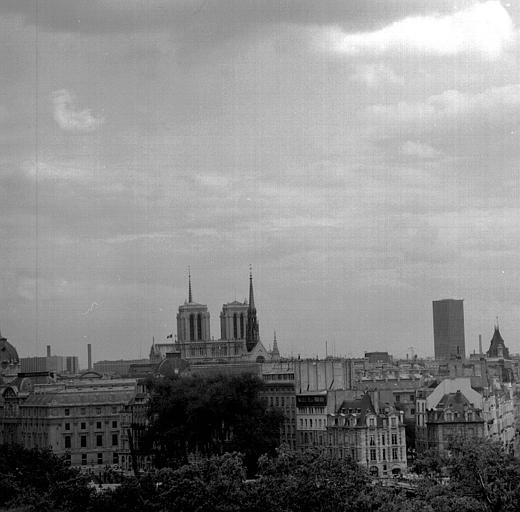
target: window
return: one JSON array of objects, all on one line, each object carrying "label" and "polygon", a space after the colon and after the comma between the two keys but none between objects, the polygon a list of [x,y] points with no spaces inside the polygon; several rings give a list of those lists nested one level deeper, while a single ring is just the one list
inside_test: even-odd
[{"label": "window", "polygon": [[81,422],[81,425],[80,426],[82,430],[85,430],[86,428],[86,422]]},{"label": "window", "polygon": [[65,423],[65,430],[69,431],[70,429],[70,423]]},{"label": "window", "polygon": [[309,427],[312,428],[313,424],[312,419],[310,419],[309,422]]},{"label": "window", "polygon": [[410,409],[410,414],[414,415],[415,413],[415,409],[413,408]]},{"label": "window", "polygon": [[410,401],[413,402],[415,401],[415,396],[414,394],[410,394]]},{"label": "window", "polygon": [[117,446],[118,444],[118,434],[112,434],[112,444],[113,446]]},{"label": "window", "polygon": [[381,443],[384,447],[385,443],[386,439],[385,440],[385,436],[386,435],[382,434],[381,439]]},{"label": "window", "polygon": [[97,456],[97,463],[99,464],[103,464],[103,453],[98,453]]},{"label": "window", "polygon": [[87,414],[86,413],[86,409],[85,408],[81,408],[80,410],[80,414],[83,415]]},{"label": "window", "polygon": [[102,408],[98,407],[96,409],[96,414],[99,415],[101,414],[101,409]]},{"label": "window", "polygon": [[98,421],[97,423],[96,421],[96,429],[99,430],[102,428],[102,422]]},{"label": "window", "polygon": [[65,456],[65,464],[68,466],[72,465],[71,464],[71,454],[69,453],[68,452]]},{"label": "window", "polygon": [[101,435],[96,435],[96,446],[99,447],[103,446],[103,436]]},{"label": "window", "polygon": [[396,427],[397,425],[397,418],[393,417],[390,419],[391,423],[391,427]]},{"label": "window", "polygon": [[112,427],[113,429],[117,428],[117,426],[118,422],[116,421],[112,421]]},{"label": "window", "polygon": [[382,459],[385,460],[386,460],[386,449],[382,449]]},{"label": "window", "polygon": [[370,460],[372,461],[376,461],[377,459],[376,453],[376,449],[375,448],[371,448],[373,449],[370,449]]},{"label": "window", "polygon": [[64,413],[65,416],[70,416],[70,410],[69,408],[65,408]]},{"label": "window", "polygon": [[86,448],[87,446],[87,437],[86,435],[82,435],[81,437],[80,435],[80,447],[82,448]]},{"label": "window", "polygon": [[81,463],[82,465],[86,465],[87,463],[87,454],[83,453],[81,456]]},{"label": "window", "polygon": [[375,419],[374,417],[370,417],[369,420],[369,427],[375,427]]},{"label": "window", "polygon": [[394,460],[398,460],[398,449],[396,448],[392,448],[392,459]]},{"label": "window", "polygon": [[119,458],[118,453],[113,453],[113,464],[118,464],[119,462]]},{"label": "window", "polygon": [[400,402],[400,396],[401,395],[397,394],[395,396],[395,402],[398,403]]},{"label": "window", "polygon": [[65,447],[66,449],[70,449],[71,447],[71,436],[65,436],[64,441]]},{"label": "window", "polygon": [[391,439],[392,443],[390,444],[394,445],[397,444],[397,434],[393,433],[391,436]]},{"label": "window", "polygon": [[375,446],[375,439],[374,435],[371,435],[370,438],[369,442],[370,446]]}]

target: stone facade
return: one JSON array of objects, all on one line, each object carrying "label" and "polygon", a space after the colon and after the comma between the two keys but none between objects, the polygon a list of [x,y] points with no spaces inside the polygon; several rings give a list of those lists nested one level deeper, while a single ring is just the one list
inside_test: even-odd
[{"label": "stone facade", "polygon": [[326,448],[332,455],[340,458],[349,457],[368,469],[373,476],[384,477],[401,474],[407,469],[407,455],[405,430],[402,413],[390,407],[377,412],[368,394],[364,394],[361,398],[344,401],[335,413],[328,414],[326,427],[327,433]]},{"label": "stone facade", "polygon": [[19,379],[3,387],[1,391],[2,401],[0,405],[0,442],[20,444],[26,448],[51,448],[58,456],[65,456],[71,465],[97,468],[120,463],[121,414],[125,406],[133,400],[136,394],[136,381],[132,379],[79,379],[63,382],[50,382],[46,384],[32,384],[30,378]]}]

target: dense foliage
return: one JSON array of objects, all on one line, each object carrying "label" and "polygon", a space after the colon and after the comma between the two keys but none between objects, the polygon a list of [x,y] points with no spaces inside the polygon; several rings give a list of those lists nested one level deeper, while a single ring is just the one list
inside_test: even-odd
[{"label": "dense foliage", "polygon": [[57,457],[47,450],[27,450],[18,446],[0,445],[0,507],[8,507],[12,509],[29,510],[49,510],[78,511],[83,510],[82,504],[90,501],[91,491],[86,478],[66,465],[64,461]]},{"label": "dense foliage", "polygon": [[377,512],[482,512],[515,511],[520,509],[520,462],[502,451],[498,445],[483,440],[454,444],[449,457],[441,459],[428,455],[418,460],[417,469],[422,473],[410,482],[393,481],[391,487],[372,480],[365,470],[351,460],[336,460],[316,451],[294,452],[281,448],[274,457],[264,456],[260,458],[257,478],[247,480],[243,455],[236,453],[227,453],[175,468],[164,468],[139,480],[129,478],[118,488],[99,492],[80,475],[48,452],[4,446],[0,448],[0,507],[15,512],[51,511],[122,512],[211,512],[276,512],[338,512],[342,511]]},{"label": "dense foliage", "polygon": [[[253,379],[213,379],[207,388],[199,388],[199,379],[193,378],[183,388],[177,380],[160,382],[154,394],[157,435],[163,436],[157,446],[170,451],[164,454],[163,467],[139,479],[127,478],[117,488],[102,489],[48,451],[28,450],[18,447],[0,446],[0,511],[21,512],[229,512],[350,512],[512,512],[520,509],[520,461],[503,451],[500,445],[479,439],[453,443],[449,453],[441,457],[427,452],[417,459],[412,479],[376,481],[360,466],[351,459],[340,460],[329,457],[322,451],[293,452],[283,447],[272,451],[270,441],[257,442],[257,432],[247,420],[243,426],[237,423],[253,403],[257,416],[269,415],[258,400],[258,383]],[[180,421],[174,420],[175,413],[180,411],[206,442],[197,444]],[[248,479],[247,458],[261,452],[254,478]],[[199,456],[196,462],[181,465],[180,460],[196,447]],[[179,439],[184,439],[189,447],[183,452],[179,446]],[[227,451],[233,446],[243,447],[243,453]],[[187,402],[199,394],[197,407]],[[238,433],[234,446],[229,433]],[[170,443],[169,435],[180,436]],[[174,423],[168,428],[168,417]],[[251,435],[249,444],[245,432]]]},{"label": "dense foliage", "polygon": [[266,453],[272,455],[279,443],[280,431],[283,416],[279,411],[267,409],[265,402],[260,395],[263,385],[261,380],[251,375],[228,377],[220,375],[209,379],[195,376],[184,378],[168,378],[152,381],[151,386],[151,401],[150,414],[152,421],[147,437],[149,446],[153,454],[156,467],[177,467],[187,463],[190,456],[205,458],[214,455],[221,455],[226,452],[239,452],[244,454],[246,465],[250,474],[255,474],[258,457]]}]

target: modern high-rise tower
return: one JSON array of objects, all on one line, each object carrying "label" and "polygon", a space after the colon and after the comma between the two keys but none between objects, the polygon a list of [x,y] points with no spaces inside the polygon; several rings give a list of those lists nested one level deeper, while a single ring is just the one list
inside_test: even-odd
[{"label": "modern high-rise tower", "polygon": [[445,299],[443,300],[433,301],[433,318],[434,340],[434,349],[435,359],[465,358],[464,314],[463,309],[463,300],[453,299]]}]

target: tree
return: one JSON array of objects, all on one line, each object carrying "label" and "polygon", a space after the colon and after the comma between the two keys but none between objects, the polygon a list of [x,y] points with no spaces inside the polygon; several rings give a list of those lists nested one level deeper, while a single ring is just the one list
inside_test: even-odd
[{"label": "tree", "polygon": [[87,480],[76,470],[70,468],[64,460],[54,455],[50,450],[28,449],[15,445],[0,445],[0,506],[16,507],[27,510],[52,511],[65,511],[69,512],[83,510],[90,498],[91,492],[87,484]]},{"label": "tree", "polygon": [[182,378],[174,377],[154,381],[151,386],[151,396],[150,411],[151,425],[145,437],[154,456],[155,464],[159,467],[179,467],[187,463],[189,456],[204,457],[237,451],[244,453],[249,475],[255,474],[257,457],[265,453],[273,453],[279,442],[279,431],[283,416],[277,411],[267,410],[264,402],[259,395],[264,383],[259,379],[251,375],[229,377],[221,376],[206,379],[195,376]]},{"label": "tree", "polygon": [[366,471],[351,459],[335,459],[319,451],[311,450],[302,453],[280,448],[276,457],[261,457],[259,471],[259,478],[251,487],[248,494],[248,511],[293,511],[306,512],[317,511],[330,512],[348,510],[363,510],[358,507],[364,493],[370,493],[370,479]]},{"label": "tree", "polygon": [[450,448],[451,455],[447,467],[451,485],[454,491],[475,497],[485,504],[488,510],[499,512],[515,511],[520,508],[520,461],[505,451],[500,443],[493,442],[480,438],[455,441]]}]

